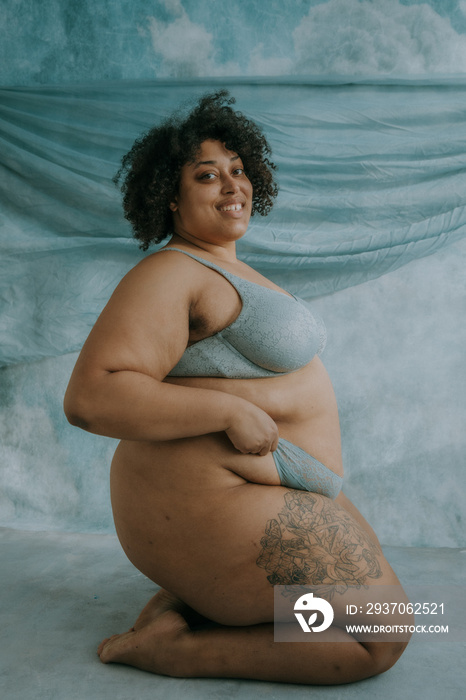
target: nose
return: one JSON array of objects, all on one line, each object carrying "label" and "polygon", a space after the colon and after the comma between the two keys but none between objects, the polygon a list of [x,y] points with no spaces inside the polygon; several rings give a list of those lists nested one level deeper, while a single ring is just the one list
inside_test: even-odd
[{"label": "nose", "polygon": [[226,194],[230,194],[239,191],[239,182],[229,173],[225,173],[222,178],[222,193]]}]

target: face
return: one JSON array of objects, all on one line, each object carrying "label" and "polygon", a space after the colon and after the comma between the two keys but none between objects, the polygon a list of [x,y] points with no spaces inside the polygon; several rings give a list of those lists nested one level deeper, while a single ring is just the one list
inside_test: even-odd
[{"label": "face", "polygon": [[186,164],[182,167],[179,193],[170,206],[173,213],[174,232],[185,239],[198,245],[203,243],[223,245],[239,240],[246,232],[251,214],[252,200],[252,186],[244,171],[241,159],[237,154],[226,149],[220,141],[208,140],[201,144],[200,150],[196,155],[195,162]]}]

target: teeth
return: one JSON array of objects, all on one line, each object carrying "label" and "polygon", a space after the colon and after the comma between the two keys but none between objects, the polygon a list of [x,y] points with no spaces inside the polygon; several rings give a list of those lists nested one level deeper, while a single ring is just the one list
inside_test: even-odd
[{"label": "teeth", "polygon": [[240,204],[233,204],[235,205],[230,205],[220,208],[220,211],[239,211],[242,209],[242,205]]}]

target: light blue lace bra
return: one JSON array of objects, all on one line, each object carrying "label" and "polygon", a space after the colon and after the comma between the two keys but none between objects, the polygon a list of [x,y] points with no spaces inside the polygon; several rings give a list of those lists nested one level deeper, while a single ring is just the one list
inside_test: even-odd
[{"label": "light blue lace bra", "polygon": [[[257,378],[289,373],[305,365],[325,347],[326,334],[323,323],[315,318],[302,300],[239,277],[198,256],[174,247],[169,247],[162,249],[181,252],[224,276],[237,291],[242,301],[242,308],[235,321],[222,330],[187,347],[178,363],[168,376],[198,376],[240,378]],[[281,485],[291,488],[315,492],[334,499],[341,489],[342,478],[299,447],[280,437],[277,448],[272,454]]]},{"label": "light blue lace bra", "polygon": [[216,271],[228,280],[236,290],[242,302],[242,308],[236,319],[224,329],[187,347],[178,363],[170,372],[168,376],[201,376],[235,378],[254,378],[274,376],[291,372],[304,366],[324,349],[326,338],[325,328],[322,322],[313,316],[304,301],[237,276],[198,256],[174,247],[167,247],[158,252],[172,250],[185,254],[207,267]]}]

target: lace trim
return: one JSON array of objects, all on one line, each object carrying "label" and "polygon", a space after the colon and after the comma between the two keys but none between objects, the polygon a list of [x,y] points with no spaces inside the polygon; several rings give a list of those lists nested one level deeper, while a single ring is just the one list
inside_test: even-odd
[{"label": "lace trim", "polygon": [[280,479],[282,485],[301,490],[309,491],[321,494],[333,499],[337,496],[342,486],[343,479],[322,464],[306,452],[292,443],[280,438],[277,449],[273,454],[274,459]]}]

